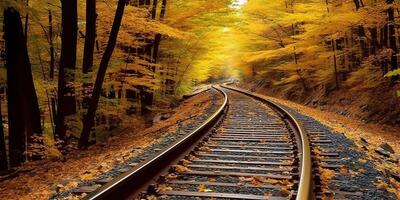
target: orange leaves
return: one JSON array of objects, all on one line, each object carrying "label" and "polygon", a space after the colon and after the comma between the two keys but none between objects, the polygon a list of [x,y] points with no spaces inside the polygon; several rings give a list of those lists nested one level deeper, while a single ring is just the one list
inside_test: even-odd
[{"label": "orange leaves", "polygon": [[185,166],[181,165],[175,165],[175,169],[179,172],[182,173],[192,171],[190,169]]},{"label": "orange leaves", "polygon": [[158,186],[158,190],[163,191],[170,191],[174,189],[170,186],[168,186],[166,185],[162,184]]},{"label": "orange leaves", "polygon": [[332,170],[327,169],[323,168],[318,169],[320,170],[320,177],[321,181],[325,182],[326,183],[332,179],[335,175],[335,172]]},{"label": "orange leaves", "polygon": [[254,177],[239,177],[239,185],[242,185],[246,183],[250,183],[255,186],[260,186],[264,184],[269,184],[274,185],[278,184],[285,185],[290,185],[291,183],[287,180],[279,180],[268,178],[256,176],[252,176]]},{"label": "orange leaves", "polygon": [[173,173],[171,173],[167,175],[166,178],[170,180],[173,180],[177,179],[177,175]]}]

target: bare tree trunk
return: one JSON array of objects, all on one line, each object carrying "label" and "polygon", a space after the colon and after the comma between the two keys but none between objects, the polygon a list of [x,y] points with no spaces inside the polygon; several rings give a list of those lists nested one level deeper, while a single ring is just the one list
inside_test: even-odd
[{"label": "bare tree trunk", "polygon": [[108,65],[110,59],[114,50],[116,44],[117,38],[121,23],[126,3],[126,0],[119,0],[116,11],[108,43],[100,63],[91,99],[87,113],[84,119],[83,128],[79,142],[79,148],[86,148],[88,145],[90,130],[92,129],[97,108],[103,83]]},{"label": "bare tree trunk", "polygon": [[337,67],[337,63],[336,52],[335,41],[336,40],[332,39],[332,43],[333,59],[334,65],[335,81],[336,87],[338,90],[339,86],[338,74]]},{"label": "bare tree trunk", "polygon": [[54,46],[54,40],[53,25],[53,21],[52,12],[50,9],[48,12],[49,27],[48,28],[49,33],[48,33],[50,49],[50,80],[53,80],[54,78],[55,63]]},{"label": "bare tree trunk", "polygon": [[[28,36],[29,20],[29,15],[28,12],[25,16],[25,23],[24,34],[25,40],[27,43]],[[26,1],[26,6],[29,6],[29,0]]]},{"label": "bare tree trunk", "polygon": [[66,132],[65,117],[72,114],[76,113],[76,104],[73,83],[74,85],[74,72],[76,64],[77,33],[77,0],[61,0],[62,10],[62,42],[60,64],[59,70],[58,91],[57,119],[56,122],[56,135],[60,140],[65,140]]},{"label": "bare tree trunk", "polygon": [[[396,36],[395,27],[395,14],[394,10],[393,5],[389,7],[387,11],[388,13],[388,19],[389,21],[387,27],[388,25],[388,32],[389,48],[391,48],[393,53],[392,52],[391,61],[391,70],[394,70],[398,68],[398,61],[397,56],[398,52]],[[396,81],[398,78],[397,76],[393,76],[392,78],[392,82]],[[387,3],[392,4],[393,4],[394,0],[388,0]]]},{"label": "bare tree trunk", "polygon": [[1,101],[0,103],[0,171],[3,171],[8,169],[8,161],[6,151],[5,141],[4,134],[3,125],[2,116],[1,105]]},{"label": "bare tree trunk", "polygon": [[151,14],[152,12],[151,18],[154,20],[156,17],[156,12],[157,8],[158,0],[153,0],[152,10]]},{"label": "bare tree trunk", "polygon": [[[161,34],[157,33],[155,37],[153,49],[153,59],[154,63],[157,63],[158,59],[159,46],[161,41]],[[160,14],[160,20],[164,20],[163,19],[165,16],[167,1],[168,0],[162,0],[162,4]]]},{"label": "bare tree trunk", "polygon": [[19,12],[11,8],[6,8],[4,11],[4,34],[6,54],[8,97],[8,113],[9,135],[10,166],[13,167],[18,166],[26,160],[26,155],[27,143],[34,134],[40,134],[41,130],[40,115],[37,98],[33,82],[31,67],[20,15]]},{"label": "bare tree trunk", "polygon": [[370,46],[370,54],[375,54],[376,52],[380,47],[378,45],[378,32],[376,27],[372,28],[370,28],[370,31],[369,29],[371,35]]},{"label": "bare tree trunk", "polygon": [[[84,75],[86,75],[90,72],[92,71],[93,63],[94,51],[96,36],[96,20],[97,16],[96,11],[96,0],[86,0],[86,27],[85,40],[83,60],[82,67],[82,71]],[[84,81],[83,86],[83,103],[82,103],[84,108],[87,108],[90,100],[90,88],[91,88],[93,84],[92,83],[88,81]]]}]

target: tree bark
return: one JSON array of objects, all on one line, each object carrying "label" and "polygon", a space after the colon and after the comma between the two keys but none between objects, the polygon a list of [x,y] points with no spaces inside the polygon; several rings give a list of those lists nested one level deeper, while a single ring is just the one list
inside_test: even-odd
[{"label": "tree bark", "polygon": [[153,0],[152,11],[151,18],[154,20],[156,18],[156,14],[157,8],[158,0]]},{"label": "tree bark", "polygon": [[29,59],[20,13],[12,8],[6,8],[4,11],[4,34],[6,54],[7,79],[8,93],[8,113],[10,165],[12,167],[18,166],[26,160],[26,153],[27,143],[34,134],[40,134],[41,132],[40,113],[32,75],[31,65]]},{"label": "tree bark", "polygon": [[[154,44],[153,49],[153,59],[151,59],[155,62],[153,63],[157,63],[158,59],[159,46],[161,41],[161,34],[157,33],[155,36]],[[160,14],[160,20],[164,20],[163,19],[165,16],[166,8],[167,4],[167,0],[162,0],[162,4]]]},{"label": "tree bark", "polygon": [[[90,72],[92,72],[94,52],[96,37],[96,20],[97,16],[96,11],[96,0],[86,0],[86,23],[84,51],[82,67],[82,72],[85,76],[86,75]],[[83,101],[82,103],[84,108],[87,108],[90,100],[90,88],[91,88],[93,84],[89,81],[84,81],[83,86]]]},{"label": "tree bark", "polygon": [[49,33],[48,35],[49,39],[50,51],[50,80],[52,80],[54,79],[55,61],[54,48],[54,44],[53,21],[52,12],[50,9],[48,12],[48,17],[49,25],[48,29]]},{"label": "tree bark", "polygon": [[[391,7],[389,7],[387,11],[388,13],[388,19],[389,21],[387,27],[388,25],[388,32],[389,48],[391,48],[393,53],[392,52],[391,61],[391,70],[394,70],[398,68],[398,62],[397,64],[398,59],[397,58],[398,50],[396,42],[397,42],[396,38],[395,25],[395,16],[394,9],[391,5]],[[390,1],[386,1],[390,4],[391,4],[395,1],[391,0]],[[398,78],[396,77],[392,77],[392,81],[396,80]]]},{"label": "tree bark", "polygon": [[74,72],[76,64],[77,33],[77,0],[61,0],[62,18],[62,29],[61,50],[61,54],[59,70],[58,85],[58,101],[57,110],[56,131],[56,135],[58,139],[65,140],[66,132],[65,117],[72,114],[76,113],[76,104],[73,83],[74,85]]},{"label": "tree bark", "polygon": [[331,40],[332,44],[332,48],[333,56],[334,67],[335,79],[336,89],[339,89],[338,71],[337,68],[337,60],[336,55],[335,40],[333,39]]},{"label": "tree bark", "polygon": [[0,103],[0,171],[3,171],[8,169],[8,161],[6,151],[5,141],[4,134],[3,125],[2,116],[1,105],[1,101]]},{"label": "tree bark", "polygon": [[116,44],[117,38],[121,23],[126,3],[126,0],[119,0],[118,3],[114,19],[107,46],[101,60],[97,75],[89,107],[86,115],[84,119],[83,128],[80,139],[78,144],[79,148],[86,148],[88,145],[90,130],[92,129],[97,108],[103,83],[108,65],[110,59],[114,50]]},{"label": "tree bark", "polygon": [[86,0],[86,25],[84,51],[82,68],[82,72],[85,74],[92,71],[93,61],[93,56],[95,43],[96,35],[96,20],[97,16],[96,11],[96,0]]},{"label": "tree bark", "polygon": [[[25,40],[27,43],[28,36],[29,20],[29,16],[28,12],[25,16],[25,23],[24,27],[25,26],[24,30],[24,34]],[[29,6],[29,0],[26,1],[26,6]]]},{"label": "tree bark", "polygon": [[376,53],[376,52],[379,48],[378,37],[378,31],[376,27],[374,27],[369,29],[371,35],[370,46],[370,54],[372,54],[372,55]]}]

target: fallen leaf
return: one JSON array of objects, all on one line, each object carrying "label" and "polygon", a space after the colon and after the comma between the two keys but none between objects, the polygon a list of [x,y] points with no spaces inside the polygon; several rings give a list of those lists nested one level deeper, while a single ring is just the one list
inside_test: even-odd
[{"label": "fallen leaf", "polygon": [[166,185],[162,184],[158,186],[158,189],[161,191],[170,191],[174,189],[170,186],[168,186]]},{"label": "fallen leaf", "polygon": [[177,179],[177,175],[173,173],[171,173],[167,175],[166,178],[170,180],[172,180]]},{"label": "fallen leaf", "polygon": [[146,199],[149,200],[157,200],[157,197],[153,195],[150,195],[149,197],[148,195]]},{"label": "fallen leaf", "polygon": [[211,192],[212,190],[205,188],[207,187],[203,184],[200,184],[197,188],[198,192]]},{"label": "fallen leaf", "polygon": [[175,165],[176,170],[181,173],[182,173],[190,171],[192,171],[186,167],[187,166],[179,165]]}]

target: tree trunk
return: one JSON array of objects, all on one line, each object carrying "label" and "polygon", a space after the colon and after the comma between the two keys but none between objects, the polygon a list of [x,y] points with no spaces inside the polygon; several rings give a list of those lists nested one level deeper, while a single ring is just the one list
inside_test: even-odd
[{"label": "tree trunk", "polygon": [[89,136],[94,123],[94,119],[98,105],[99,100],[102,87],[108,65],[109,61],[111,57],[116,44],[117,38],[121,23],[126,3],[126,0],[119,0],[110,35],[108,43],[102,58],[100,64],[97,75],[90,103],[87,113],[84,119],[83,128],[79,142],[79,148],[85,148],[88,146]]},{"label": "tree trunk", "polygon": [[52,12],[50,9],[48,12],[49,28],[48,32],[49,30],[48,38],[49,36],[50,54],[50,80],[53,80],[54,78],[55,63],[54,46],[54,41],[53,24]]},{"label": "tree trunk", "polygon": [[378,43],[378,31],[376,27],[372,28],[370,28],[371,39],[370,42],[370,54],[372,54],[372,55],[376,53],[376,52],[379,48]]},{"label": "tree trunk", "polygon": [[[157,63],[158,59],[158,55],[159,47],[161,40],[161,34],[157,33],[155,37],[153,49],[153,59],[151,59],[155,62],[153,63]],[[164,20],[163,19],[165,16],[167,1],[168,0],[162,0],[162,4],[160,14],[160,20]]]},{"label": "tree trunk", "polygon": [[76,113],[76,104],[73,83],[74,85],[74,72],[76,64],[77,33],[77,0],[61,0],[62,10],[62,28],[61,51],[60,65],[59,69],[58,92],[57,118],[56,123],[56,135],[59,139],[64,140],[66,133],[65,117],[72,114]]},{"label": "tree trunk", "polygon": [[8,161],[6,151],[5,140],[4,136],[3,123],[2,118],[1,105],[1,101],[0,103],[0,171],[3,171],[8,169]]},{"label": "tree trunk", "polygon": [[4,12],[4,34],[6,54],[7,77],[8,93],[8,113],[9,135],[10,166],[13,167],[18,166],[27,159],[25,152],[27,147],[27,143],[34,134],[40,134],[41,132],[40,113],[32,76],[31,65],[29,59],[26,43],[21,20],[20,14],[12,8],[6,8]]},{"label": "tree trunk", "polygon": [[[82,71],[84,75],[86,75],[90,72],[92,72],[94,52],[95,43],[96,39],[96,20],[97,16],[96,11],[96,0],[86,0],[86,27],[85,40],[83,60],[82,67]],[[83,86],[83,103],[82,101],[83,108],[88,108],[90,99],[90,88],[91,88],[93,84],[89,81],[84,81]]]},{"label": "tree trunk", "polygon": [[[388,32],[389,48],[391,48],[393,53],[392,52],[391,61],[391,70],[394,70],[398,68],[398,61],[397,57],[398,51],[396,42],[397,42],[396,38],[395,25],[395,16],[394,9],[392,6],[388,8],[388,19],[389,21],[387,27],[388,25]],[[392,81],[395,81],[397,78],[397,76],[393,76],[395,77],[392,77]],[[386,1],[390,4],[394,3],[393,2],[393,0],[389,1]]]},{"label": "tree trunk", "polygon": [[360,45],[360,49],[362,58],[368,57],[369,50],[368,52],[367,46],[366,35],[364,27],[361,25],[358,27],[359,31],[358,35],[359,37]]},{"label": "tree trunk", "polygon": [[[27,43],[28,36],[29,20],[29,15],[28,12],[25,16],[25,23],[24,34],[25,40]],[[28,8],[29,4],[29,0],[26,1],[26,5]]]},{"label": "tree trunk", "polygon": [[356,7],[356,10],[358,10],[363,7],[365,6],[363,2],[363,0],[353,0],[354,3]]},{"label": "tree trunk", "polygon": [[86,0],[86,27],[84,51],[82,68],[82,72],[85,74],[92,71],[93,61],[93,56],[95,43],[96,35],[96,20],[97,16],[96,11],[96,0]]},{"label": "tree trunk", "polygon": [[152,10],[151,14],[151,18],[154,20],[156,17],[156,12],[157,8],[158,0],[153,0]]},{"label": "tree trunk", "polygon": [[336,40],[332,39],[332,45],[333,57],[334,67],[335,79],[336,89],[340,88],[339,87],[338,73],[337,66],[337,61],[336,54],[335,41]]}]

